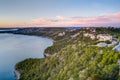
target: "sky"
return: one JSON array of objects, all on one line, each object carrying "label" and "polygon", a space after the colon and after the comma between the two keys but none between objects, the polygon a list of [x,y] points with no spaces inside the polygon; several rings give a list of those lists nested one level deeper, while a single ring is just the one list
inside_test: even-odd
[{"label": "sky", "polygon": [[102,26],[111,26],[120,27],[120,0],[0,0],[0,27],[68,27],[66,26],[72,27],[97,26],[97,27]]}]

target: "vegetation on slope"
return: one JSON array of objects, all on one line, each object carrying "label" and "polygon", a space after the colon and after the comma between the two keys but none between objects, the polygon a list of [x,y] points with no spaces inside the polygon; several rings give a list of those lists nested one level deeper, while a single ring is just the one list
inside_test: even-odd
[{"label": "vegetation on slope", "polygon": [[[46,49],[46,53],[53,55],[42,59],[27,59],[23,61],[16,64],[16,69],[19,71],[23,71],[21,75],[20,80],[120,80],[119,74],[119,70],[118,59],[120,59],[120,52],[119,52],[112,50],[112,47],[104,47],[90,46],[93,44],[97,42],[97,40],[92,40],[88,37],[84,37],[83,34],[85,32],[89,32],[89,30],[84,29],[80,29],[76,31],[68,31],[66,35],[62,38],[56,41],[53,46],[50,47]],[[114,29],[112,30],[111,30],[107,28],[99,28],[105,31],[102,32],[108,33],[112,33],[112,35],[116,35],[117,37],[120,33],[120,29],[116,34],[116,30],[114,33]],[[77,34],[79,32],[80,34],[73,38],[73,37],[70,36]],[[95,33],[99,33],[102,31],[97,28],[99,30]]]}]

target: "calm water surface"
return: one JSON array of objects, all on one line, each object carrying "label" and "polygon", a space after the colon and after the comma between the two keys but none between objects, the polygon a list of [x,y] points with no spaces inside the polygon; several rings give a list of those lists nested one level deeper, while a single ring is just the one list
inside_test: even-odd
[{"label": "calm water surface", "polygon": [[43,58],[43,55],[44,51],[47,47],[52,45],[52,43],[53,45],[52,40],[45,38],[33,36],[18,35],[12,34],[0,34],[0,80],[15,80],[14,73],[14,67],[16,63],[27,58]]}]

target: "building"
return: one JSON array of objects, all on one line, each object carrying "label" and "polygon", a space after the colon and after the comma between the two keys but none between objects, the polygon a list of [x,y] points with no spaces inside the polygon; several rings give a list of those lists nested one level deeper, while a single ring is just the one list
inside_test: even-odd
[{"label": "building", "polygon": [[58,36],[64,36],[65,34],[65,32],[61,32],[63,33],[59,33]]},{"label": "building", "polygon": [[84,36],[86,37],[90,37],[91,39],[95,39],[97,37],[93,34],[85,33]]},{"label": "building", "polygon": [[97,34],[97,39],[99,39],[99,41],[108,41],[106,40],[112,41],[112,36],[108,34],[99,34],[98,36]]}]

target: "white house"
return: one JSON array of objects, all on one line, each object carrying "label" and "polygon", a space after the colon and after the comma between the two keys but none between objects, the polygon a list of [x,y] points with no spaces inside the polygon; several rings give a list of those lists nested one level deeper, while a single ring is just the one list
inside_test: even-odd
[{"label": "white house", "polygon": [[97,39],[99,39],[99,41],[108,41],[106,40],[112,41],[112,36],[108,34],[99,34],[98,36],[97,34]]},{"label": "white house", "polygon": [[91,39],[95,39],[97,37],[93,34],[85,33],[84,36],[86,37],[90,37]]},{"label": "white house", "polygon": [[65,34],[65,32],[61,32],[63,33],[59,33],[58,36],[64,36]]}]

